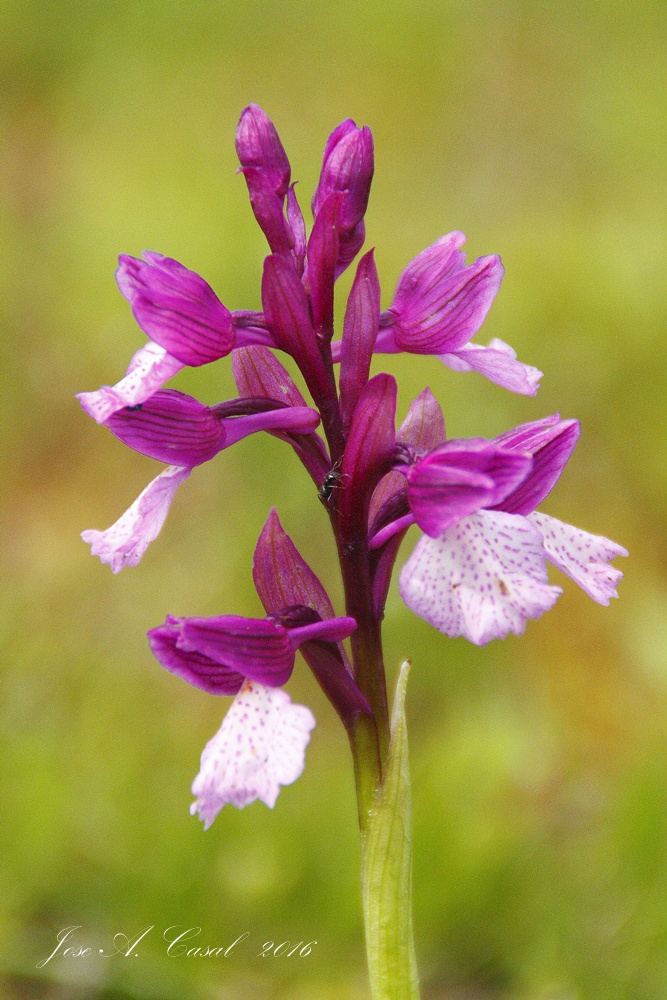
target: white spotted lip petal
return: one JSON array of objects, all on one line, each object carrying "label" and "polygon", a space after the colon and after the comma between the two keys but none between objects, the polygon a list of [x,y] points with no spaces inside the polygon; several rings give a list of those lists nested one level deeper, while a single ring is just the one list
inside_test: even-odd
[{"label": "white spotted lip petal", "polygon": [[411,610],[450,637],[463,636],[477,645],[484,645],[492,639],[506,637],[509,633],[522,634],[528,619],[537,618],[552,607],[561,592],[561,588],[548,585],[541,533],[526,518],[501,512],[481,511],[451,526],[438,538],[422,537],[401,572],[398,591]]},{"label": "white spotted lip petal", "polygon": [[219,730],[206,746],[202,754],[200,770],[191,789],[197,800],[191,805],[191,815],[198,813],[207,830],[224,805],[229,804],[242,808],[258,799],[273,809],[281,786],[293,783],[303,772],[306,748],[316,721],[308,707],[293,704],[285,691],[252,682],[246,682],[232,704]]}]

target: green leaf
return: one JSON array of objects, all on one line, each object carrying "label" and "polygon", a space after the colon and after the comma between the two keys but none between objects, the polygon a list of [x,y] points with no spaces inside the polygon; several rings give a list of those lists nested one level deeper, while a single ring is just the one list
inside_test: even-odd
[{"label": "green leaf", "polygon": [[405,660],[400,669],[392,713],[390,749],[382,785],[376,795],[363,845],[362,868],[362,895],[366,935],[367,954],[372,1000],[419,1000],[419,988],[412,927],[411,840],[411,801],[407,733],[404,708],[410,662]]}]

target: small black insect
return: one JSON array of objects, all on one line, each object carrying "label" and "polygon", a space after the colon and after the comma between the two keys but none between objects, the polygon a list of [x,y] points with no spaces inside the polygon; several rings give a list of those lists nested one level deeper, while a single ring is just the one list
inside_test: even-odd
[{"label": "small black insect", "polygon": [[143,403],[139,403],[139,404],[128,406],[124,408],[127,412],[134,412],[139,411],[143,409]]},{"label": "small black insect", "polygon": [[321,487],[318,493],[320,499],[326,506],[330,502],[335,489],[341,488],[341,480],[344,476],[340,471],[340,466],[341,462],[339,459],[325,476]]}]

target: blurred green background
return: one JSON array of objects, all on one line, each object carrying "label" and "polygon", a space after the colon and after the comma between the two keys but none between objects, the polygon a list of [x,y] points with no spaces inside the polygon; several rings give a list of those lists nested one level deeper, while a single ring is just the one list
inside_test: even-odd
[{"label": "blurred green background", "polygon": [[[251,99],[262,104],[277,124],[307,206],[328,132],[347,115],[373,127],[377,174],[367,218],[369,245],[375,245],[385,308],[404,264],[440,235],[457,227],[468,233],[470,254],[501,253],[507,277],[479,340],[500,336],[547,375],[536,399],[513,396],[474,375],[455,375],[427,357],[380,359],[400,380],[400,414],[427,383],[444,406],[450,435],[489,435],[555,411],[582,419],[583,437],[547,512],[628,546],[620,601],[602,609],[554,571],[565,592],[554,611],[516,637],[479,649],[441,636],[407,611],[392,588],[386,619],[386,654],[392,673],[406,654],[414,661],[408,701],[414,794],[416,937],[426,1000],[654,1000],[667,995],[667,642],[665,385],[667,9],[661,0],[529,2],[496,0],[245,0],[1,1],[0,10],[2,418],[2,650],[0,684],[0,995],[8,1000],[331,1000],[366,997],[353,782],[344,734],[302,663],[288,686],[293,698],[311,705],[318,719],[302,779],[282,792],[275,810],[226,808],[207,834],[189,814],[189,785],[227,704],[187,687],[151,660],[144,634],[167,614],[261,613],[249,574],[252,549],[270,506],[324,580],[336,579],[324,512],[296,459],[276,438],[251,438],[199,469],[180,490],[165,528],[138,568],[113,576],[77,537],[82,528],[109,526],[161,467],[125,448],[80,411],[73,393],[117,381],[143,337],[113,282],[117,253],[159,249],[203,274],[230,308],[257,308],[264,244],[236,169],[233,139],[239,112]],[[225,946],[247,930],[251,938],[226,959],[168,959],[161,931],[172,924],[202,927],[202,943]],[[173,385],[212,403],[235,394],[228,361],[175,378]],[[94,955],[36,967],[70,924]],[[133,935],[154,924],[135,958],[96,958],[117,931]],[[257,958],[264,941],[318,941],[309,957]]]}]

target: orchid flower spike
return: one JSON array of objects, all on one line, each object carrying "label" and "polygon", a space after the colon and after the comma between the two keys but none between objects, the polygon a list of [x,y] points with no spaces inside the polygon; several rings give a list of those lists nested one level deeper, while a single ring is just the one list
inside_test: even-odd
[{"label": "orchid flower spike", "polygon": [[[136,565],[161,530],[177,489],[193,470],[247,435],[263,430],[291,445],[313,481],[312,493],[329,515],[340,563],[346,614],[337,617],[326,589],[271,510],[259,537],[253,559],[253,579],[267,617],[169,617],[148,634],[152,651],[163,668],[206,693],[234,697],[220,729],[203,750],[192,809],[208,826],[227,802],[241,808],[258,799],[273,808],[280,788],[299,777],[315,720],[307,707],[293,704],[282,687],[291,678],[298,649],[348,733],[355,757],[361,826],[368,832],[376,788],[390,775],[398,730],[390,721],[381,645],[381,624],[395,560],[405,532],[416,523],[424,533],[400,573],[399,590],[408,607],[448,636],[463,636],[477,645],[524,631],[527,622],[550,609],[562,591],[548,581],[547,563],[560,568],[599,604],[609,604],[621,575],[610,563],[627,550],[607,539],[560,522],[538,509],[557,482],[579,438],[579,422],[554,415],[516,427],[493,439],[446,439],[444,413],[429,388],[420,393],[396,431],[397,381],[391,374],[371,372],[374,353],[434,355],[455,372],[476,371],[510,391],[535,396],[542,372],[518,361],[513,348],[497,338],[484,346],[475,342],[501,284],[505,269],[496,253],[466,263],[463,232],[451,231],[416,256],[402,272],[389,308],[382,312],[380,281],[373,248],[359,258],[344,312],[341,341],[334,342],[335,282],[361,251],[375,162],[371,130],[346,118],[329,136],[312,202],[313,224],[308,233],[293,184],[291,165],[272,120],[257,104],[243,110],[236,133],[236,147],[254,215],[270,247],[261,270],[261,311],[230,311],[202,277],[173,259],[151,251],[138,258],[121,254],[116,280],[148,342],[135,353],[124,377],[114,386],[79,394],[83,409],[131,449],[167,465],[110,529],[83,531],[82,537],[113,572]],[[164,385],[181,370],[212,363],[230,354],[239,397],[212,406]],[[282,350],[294,363],[289,372],[274,353]]]}]

